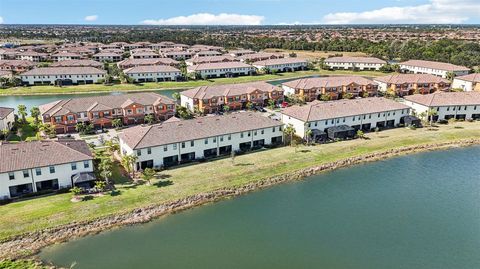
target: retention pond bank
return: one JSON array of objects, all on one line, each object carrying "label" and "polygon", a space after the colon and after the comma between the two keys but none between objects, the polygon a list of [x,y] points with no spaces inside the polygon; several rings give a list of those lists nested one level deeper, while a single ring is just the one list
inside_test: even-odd
[{"label": "retention pond bank", "polygon": [[237,198],[186,211],[143,225],[123,228],[50,247],[39,253],[42,259],[66,267],[76,262],[75,268],[299,268],[325,268],[362,269],[389,268],[393,269],[408,268],[440,269],[445,268],[480,268],[480,254],[480,167],[478,163],[480,147],[471,147],[415,154],[338,170],[309,177],[304,181],[281,185]]}]

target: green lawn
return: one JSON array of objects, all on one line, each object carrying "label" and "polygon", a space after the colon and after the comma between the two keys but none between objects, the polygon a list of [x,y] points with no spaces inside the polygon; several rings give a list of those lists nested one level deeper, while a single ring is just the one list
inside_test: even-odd
[{"label": "green lawn", "polygon": [[312,70],[310,71],[298,71],[298,72],[262,75],[237,77],[233,78],[222,78],[206,80],[189,81],[181,82],[150,82],[138,84],[123,84],[105,85],[101,84],[79,85],[61,87],[51,86],[39,86],[19,87],[4,89],[0,89],[0,95],[22,95],[45,94],[63,94],[120,91],[140,91],[166,89],[185,89],[199,86],[214,85],[260,81],[269,80],[284,79],[315,75],[350,75],[375,76],[380,76],[385,75],[384,73],[372,71],[363,71],[357,72],[346,70],[328,71],[330,70]]},{"label": "green lawn", "polygon": [[9,260],[3,260],[5,261],[0,261],[0,269],[46,269],[50,267],[40,265],[40,264],[34,261],[30,260],[19,260],[15,261]]},{"label": "green lawn", "polygon": [[33,118],[29,117],[26,118],[27,122],[25,124],[21,124],[17,133],[11,133],[8,137],[7,141],[24,141],[28,139],[29,140],[35,140],[36,138],[37,130],[34,123]]},{"label": "green lawn", "polygon": [[[239,186],[277,175],[353,156],[405,146],[480,137],[480,122],[472,123],[465,122],[452,125],[440,126],[438,131],[432,131],[425,128],[414,130],[403,128],[367,134],[368,140],[361,139],[307,147],[300,146],[295,154],[294,148],[288,147],[280,148],[253,153],[236,157],[234,166],[229,158],[183,167],[162,172],[160,181],[169,181],[170,184],[154,184],[153,186],[124,184],[124,180],[119,180],[117,185],[119,192],[112,196],[108,195],[77,203],[70,202],[72,195],[68,193],[12,203],[0,207],[0,239],[4,240],[11,236],[77,221],[86,220],[106,216],[110,214],[123,212],[153,204],[159,204],[202,192],[206,192],[225,187]],[[115,171],[114,175],[119,176],[120,171]]]}]

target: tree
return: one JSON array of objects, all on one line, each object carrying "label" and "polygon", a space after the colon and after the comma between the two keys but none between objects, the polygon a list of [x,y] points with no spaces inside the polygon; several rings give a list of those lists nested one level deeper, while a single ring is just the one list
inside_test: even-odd
[{"label": "tree", "polygon": [[21,104],[19,104],[17,110],[18,110],[18,114],[21,116],[23,124],[24,123],[26,123],[27,109],[25,105]]},{"label": "tree", "polygon": [[32,107],[30,110],[30,114],[34,119],[34,123],[37,125],[39,122],[40,111],[38,107]]},{"label": "tree", "polygon": [[180,100],[181,96],[179,92],[174,92],[172,95],[173,99],[174,99],[178,102]]},{"label": "tree", "polygon": [[75,127],[75,130],[78,132],[83,134],[85,130],[85,123],[81,122],[78,122]]},{"label": "tree", "polygon": [[0,86],[2,87],[6,87],[8,85],[9,79],[8,77],[0,77]]},{"label": "tree", "polygon": [[325,101],[330,101],[332,99],[331,96],[332,95],[327,94],[323,94],[320,96],[320,100]]},{"label": "tree", "polygon": [[56,131],[53,125],[49,124],[42,124],[39,126],[39,130],[41,131],[47,136],[51,138],[55,137],[56,133]]},{"label": "tree", "polygon": [[135,166],[136,162],[138,159],[138,157],[134,155],[124,155],[122,158],[121,163],[129,174],[131,173],[132,178],[136,177],[135,176]]},{"label": "tree", "polygon": [[247,102],[245,106],[247,110],[252,110],[254,106],[253,103],[249,102]]},{"label": "tree", "polygon": [[230,111],[230,106],[226,105],[223,106],[223,110],[226,114],[227,113]]},{"label": "tree", "polygon": [[312,136],[313,132],[311,129],[307,129],[305,132],[305,134],[307,145],[309,145],[310,144],[310,140]]},{"label": "tree", "polygon": [[293,125],[291,124],[289,124],[285,127],[284,127],[283,131],[286,136],[289,136],[290,140],[289,143],[290,141],[290,146],[294,145],[293,144],[293,137],[296,131]]},{"label": "tree", "polygon": [[364,132],[361,130],[357,130],[356,135],[358,138],[363,138],[361,139],[365,138]]},{"label": "tree", "polygon": [[446,78],[451,81],[453,81],[453,80],[455,77],[456,76],[454,72],[447,72],[446,74]]},{"label": "tree", "polygon": [[116,140],[115,142],[113,139],[105,142],[105,146],[109,155],[113,161],[113,157],[115,153],[116,152],[120,149],[119,144]]},{"label": "tree", "polygon": [[275,108],[275,100],[271,99],[269,99],[268,102],[268,107],[272,110],[276,109]]},{"label": "tree", "polygon": [[7,141],[8,136],[10,132],[8,128],[4,128],[6,129],[1,130],[1,133],[3,137],[4,141]]},{"label": "tree", "polygon": [[143,177],[141,178],[149,183],[147,184],[150,184],[152,179],[156,177],[156,173],[154,169],[150,168],[146,168],[143,172],[141,176]]},{"label": "tree", "polygon": [[123,124],[121,120],[122,119],[117,118],[115,119],[113,119],[112,122],[112,126],[117,129],[123,126]]},{"label": "tree", "polygon": [[13,76],[8,79],[8,84],[13,87],[21,85],[22,81],[17,77]]},{"label": "tree", "polygon": [[437,110],[433,109],[430,109],[427,111],[427,115],[429,119],[430,125],[431,127],[433,124],[433,120],[434,116],[437,116],[438,114]]},{"label": "tree", "polygon": [[98,180],[100,181],[95,181],[95,189],[97,189],[97,190],[102,192],[106,190],[107,185],[108,184],[104,181]]},{"label": "tree", "polygon": [[147,114],[149,115],[145,115],[144,120],[146,123],[150,125],[154,123],[155,121],[155,117],[151,114]]},{"label": "tree", "polygon": [[344,94],[343,95],[343,99],[352,99],[353,98],[353,94],[351,93],[346,93]]},{"label": "tree", "polygon": [[100,175],[105,181],[107,184],[107,185],[111,184],[109,182],[109,179],[112,175],[113,162],[112,161],[110,158],[103,158],[100,163],[99,165]]}]

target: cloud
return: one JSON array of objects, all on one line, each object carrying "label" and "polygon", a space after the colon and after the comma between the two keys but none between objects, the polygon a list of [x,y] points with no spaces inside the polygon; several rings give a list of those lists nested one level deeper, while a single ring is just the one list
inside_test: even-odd
[{"label": "cloud", "polygon": [[209,13],[199,13],[186,16],[182,16],[174,17],[166,19],[161,19],[155,20],[151,19],[145,20],[141,22],[142,24],[153,25],[260,25],[265,18],[263,16],[234,14],[221,13],[217,15]]},{"label": "cloud", "polygon": [[88,22],[93,22],[97,20],[98,19],[98,15],[89,15],[85,17],[84,20]]},{"label": "cloud", "polygon": [[0,15],[0,24],[3,24],[4,22],[3,16],[2,18]]},{"label": "cloud", "polygon": [[480,1],[476,0],[430,0],[425,4],[413,6],[395,7],[387,7],[379,9],[361,12],[342,12],[326,14],[323,18],[323,23],[330,24],[366,24],[389,23],[401,23],[420,24],[424,23],[435,24],[451,24],[466,23],[471,17],[480,15]]}]

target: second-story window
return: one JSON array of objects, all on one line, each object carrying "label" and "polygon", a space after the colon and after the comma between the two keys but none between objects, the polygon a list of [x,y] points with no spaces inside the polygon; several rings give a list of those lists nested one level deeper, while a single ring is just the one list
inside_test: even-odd
[{"label": "second-story window", "polygon": [[9,180],[14,180],[15,178],[15,176],[13,172],[12,172],[10,173],[9,174]]},{"label": "second-story window", "polygon": [[72,171],[78,170],[77,169],[77,164],[75,163],[71,163],[71,167]]},{"label": "second-story window", "polygon": [[41,176],[42,173],[41,168],[36,168],[35,172],[36,170],[36,175],[39,176]]},{"label": "second-story window", "polygon": [[137,150],[137,156],[141,156],[141,150]]},{"label": "second-story window", "polygon": [[[147,154],[151,154],[152,151],[151,148],[147,148]],[[166,147],[166,146],[165,145],[165,147]]]},{"label": "second-story window", "polygon": [[89,161],[84,161],[84,168],[89,168],[90,166],[90,165]]},{"label": "second-story window", "polygon": [[49,169],[49,170],[51,174],[55,173],[55,167],[54,166],[50,166]]},{"label": "second-story window", "polygon": [[29,176],[29,171],[27,170],[23,170],[23,174],[24,178],[30,177]]}]

